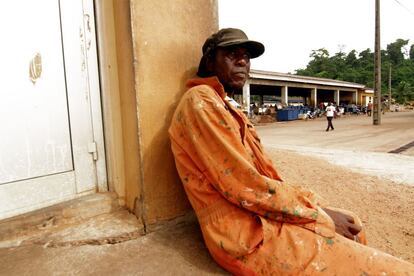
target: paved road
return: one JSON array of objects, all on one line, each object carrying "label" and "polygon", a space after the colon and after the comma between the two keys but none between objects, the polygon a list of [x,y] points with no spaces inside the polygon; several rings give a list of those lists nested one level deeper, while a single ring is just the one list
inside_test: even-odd
[{"label": "paved road", "polygon": [[[274,123],[262,126],[257,126],[257,130],[265,147],[269,147],[290,150],[303,154],[319,157],[338,165],[344,166],[357,171],[380,176],[403,184],[414,185],[414,146],[404,148],[405,145],[414,144],[414,112],[396,112],[383,114],[381,125],[372,125],[372,117],[364,116],[347,116],[333,121],[335,130],[326,132],[326,119],[322,118],[309,121],[295,121]],[[396,150],[401,152],[397,154],[388,152]]]}]

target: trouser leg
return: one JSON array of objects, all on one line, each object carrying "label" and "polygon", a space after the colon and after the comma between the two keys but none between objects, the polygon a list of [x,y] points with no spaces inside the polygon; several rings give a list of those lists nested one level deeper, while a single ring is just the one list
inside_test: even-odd
[{"label": "trouser leg", "polygon": [[334,128],[332,122],[332,118],[334,117],[327,117],[328,122],[328,126],[326,130],[328,131],[331,127],[332,131]]},{"label": "trouser leg", "polygon": [[337,234],[332,238],[325,238],[313,232],[296,225],[273,222],[269,221],[264,230],[264,239],[263,243],[256,251],[242,258],[243,262],[250,268],[260,275],[414,275],[414,265],[385,253],[357,242],[348,239],[342,236]]}]

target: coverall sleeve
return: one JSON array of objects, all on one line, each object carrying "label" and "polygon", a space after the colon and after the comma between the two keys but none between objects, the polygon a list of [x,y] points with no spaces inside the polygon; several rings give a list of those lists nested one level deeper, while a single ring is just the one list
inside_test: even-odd
[{"label": "coverall sleeve", "polygon": [[199,90],[185,98],[175,119],[180,121],[179,131],[185,142],[180,145],[189,155],[206,178],[222,196],[232,203],[264,217],[276,221],[307,225],[311,230],[315,230],[315,225],[320,223],[334,225],[327,214],[312,200],[313,196],[312,192],[293,186],[281,181],[275,180],[260,174],[254,165],[250,156],[241,138],[239,125],[214,92],[207,89]]}]

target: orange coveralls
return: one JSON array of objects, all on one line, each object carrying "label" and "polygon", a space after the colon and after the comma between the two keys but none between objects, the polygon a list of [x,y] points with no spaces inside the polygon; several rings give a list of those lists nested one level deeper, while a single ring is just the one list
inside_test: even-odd
[{"label": "orange coveralls", "polygon": [[[215,261],[229,271],[238,275],[414,275],[414,265],[336,234],[333,221],[321,208],[317,198],[312,192],[283,182],[278,175],[269,158],[264,154],[262,146],[253,126],[242,113],[224,100],[226,94],[223,87],[216,77],[192,79],[188,83],[189,89],[184,95],[175,112],[169,131],[177,169],[188,197],[197,215],[206,245]],[[366,239],[361,235],[362,243]]]}]

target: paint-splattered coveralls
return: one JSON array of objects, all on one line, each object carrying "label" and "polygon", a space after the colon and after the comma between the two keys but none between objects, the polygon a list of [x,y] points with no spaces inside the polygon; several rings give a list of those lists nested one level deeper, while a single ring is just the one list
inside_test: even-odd
[{"label": "paint-splattered coveralls", "polygon": [[335,234],[335,227],[330,217],[320,208],[315,195],[310,191],[289,185],[281,180],[268,157],[264,153],[260,141],[253,127],[242,113],[224,100],[226,93],[216,77],[189,80],[188,84],[190,88],[184,95],[175,112],[169,131],[177,168],[186,192],[198,218],[206,245],[216,262],[229,271],[237,275],[383,275],[395,275],[414,274],[414,266],[391,256]]}]

